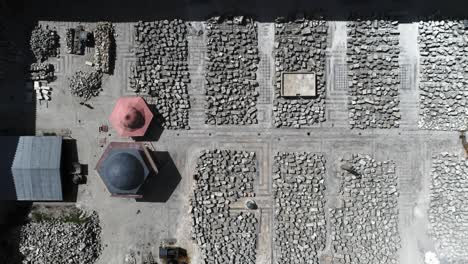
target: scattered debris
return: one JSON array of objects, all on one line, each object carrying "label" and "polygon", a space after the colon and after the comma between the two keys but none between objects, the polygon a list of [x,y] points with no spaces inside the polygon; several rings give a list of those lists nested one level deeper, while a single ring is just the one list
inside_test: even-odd
[{"label": "scattered debris", "polygon": [[240,17],[221,19],[216,17],[207,21],[207,38],[208,36],[206,63],[206,75],[205,73],[207,102],[205,107],[206,118],[205,123],[212,125],[234,125],[257,124],[257,113],[256,102],[259,94],[256,90],[258,86],[257,77],[256,73],[258,68],[259,58],[257,32],[257,24],[251,19]]}]

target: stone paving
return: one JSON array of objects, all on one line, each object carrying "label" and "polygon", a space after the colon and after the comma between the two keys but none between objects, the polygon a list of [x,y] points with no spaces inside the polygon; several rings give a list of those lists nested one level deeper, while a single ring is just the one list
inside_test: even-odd
[{"label": "stone paving", "polygon": [[466,26],[466,21],[428,21],[419,23],[419,33],[418,37],[419,44],[421,72],[421,77],[419,86],[420,90],[420,117],[419,124],[420,128],[425,129],[456,130],[466,130],[468,127],[468,103],[467,99],[468,93],[468,75],[467,71],[468,63],[467,57],[468,53],[467,44],[468,32]]},{"label": "stone paving", "polygon": [[468,160],[460,158],[457,154],[442,153],[434,156],[432,162],[432,179],[429,209],[430,233],[433,238],[437,241],[436,247],[441,263],[447,263],[451,264],[465,263],[468,258],[468,253],[466,249],[468,248],[468,164]]},{"label": "stone paving", "polygon": [[[328,23],[325,21],[300,19],[292,22],[279,21],[275,26],[275,84],[274,89],[275,99],[273,104],[274,124],[275,127],[292,127],[296,128],[305,127],[309,127],[321,122],[325,122],[326,72],[326,54],[328,30]],[[286,98],[281,96],[282,78],[282,74],[289,72],[313,72],[316,76],[316,90],[317,96],[314,98]]]},{"label": "stone paving", "polygon": [[370,21],[348,22],[348,43],[347,52],[349,84],[349,99],[348,103],[349,115],[349,121],[351,128],[390,128],[399,127],[399,121],[401,117],[399,109],[399,54],[400,50],[399,43],[398,21]]},{"label": "stone paving", "polygon": [[[401,119],[400,127],[392,129],[377,129],[370,127],[358,131],[349,129],[348,108],[348,69],[347,58],[348,42],[346,22],[327,22],[327,44],[325,49],[323,121],[297,129],[292,124],[276,129],[273,104],[266,98],[275,98],[275,61],[274,52],[275,23],[260,23],[258,45],[262,75],[256,78],[261,88],[262,103],[257,105],[257,124],[245,126],[218,126],[205,123],[205,77],[207,72],[206,61],[208,37],[205,23],[183,21],[186,26],[187,57],[182,60],[188,65],[180,73],[189,78],[185,92],[178,93],[183,99],[183,114],[178,115],[174,125],[167,124],[162,134],[153,144],[157,150],[170,156],[173,165],[163,165],[162,169],[171,171],[160,175],[180,175],[181,179],[167,199],[154,202],[140,202],[110,197],[103,183],[92,169],[102,152],[100,142],[125,141],[130,139],[119,138],[112,129],[107,133],[98,133],[98,126],[106,124],[115,102],[120,96],[133,95],[132,69],[140,59],[136,54],[139,44],[134,32],[137,23],[114,23],[117,55],[114,74],[103,77],[102,91],[89,101],[93,109],[81,106],[73,98],[68,89],[68,79],[73,73],[86,67],[84,62],[93,58],[93,50],[83,56],[66,54],[65,36],[67,28],[81,25],[92,27],[96,23],[61,22],[45,21],[40,24],[52,26],[60,36],[61,51],[59,58],[49,58],[48,62],[54,65],[56,80],[49,84],[54,90],[53,100],[46,104],[35,104],[36,133],[55,133],[77,139],[79,160],[90,167],[87,184],[79,188],[77,206],[98,211],[102,227],[102,253],[97,263],[122,263],[128,252],[153,253],[156,257],[159,244],[166,238],[175,238],[179,246],[187,249],[192,263],[272,263],[289,262],[287,249],[312,253],[295,261],[299,263],[366,263],[364,259],[380,263],[422,264],[425,251],[435,251],[439,257],[444,256],[437,244],[438,236],[429,237],[430,163],[433,153],[461,151],[457,133],[446,131],[421,131],[411,115],[418,113],[419,95],[417,72],[417,51],[405,50],[405,56],[416,59],[405,61],[410,67],[398,69],[415,81],[399,88]],[[200,179],[192,178],[197,174],[200,155],[223,150],[231,157],[244,153],[255,153],[255,177],[248,176],[249,190],[253,190],[258,210],[246,211],[244,207],[245,198],[235,199],[223,212],[230,215],[216,234],[216,239],[224,239],[223,232],[230,231],[229,242],[218,244],[200,240],[209,234],[192,232],[191,198]],[[288,235],[285,229],[277,229],[279,217],[301,218],[300,211],[289,214],[274,211],[278,209],[275,198],[281,199],[276,177],[277,154],[291,155],[294,162],[280,165],[290,169],[302,157],[321,160],[315,164],[324,170],[304,173],[278,173],[286,179],[323,179],[318,192],[301,202],[319,205],[323,204],[326,231],[321,225],[306,227],[317,231],[317,237],[326,237],[311,243],[319,252],[294,244],[295,238],[286,246],[274,239]],[[381,166],[395,166],[394,174],[384,170],[389,180],[371,181],[378,173],[365,174],[360,181],[347,174],[341,177],[340,158],[352,153],[365,153],[358,157],[370,164],[391,160],[395,163]],[[371,208],[370,203],[362,207],[371,220],[355,217],[358,203],[354,202],[349,212],[339,206],[344,194],[366,200],[387,201]],[[416,42],[418,23],[395,26],[404,49]],[[386,229],[359,233],[357,224],[347,231],[332,221],[360,221],[361,227],[390,226]],[[368,245],[364,234],[381,238],[387,233],[388,244],[379,247],[387,249],[381,251]],[[379,187],[385,191],[396,183],[399,196],[389,196],[365,191],[365,187]],[[229,255],[217,256],[209,255],[207,245],[217,252],[234,252],[247,248],[243,256]],[[16,109],[10,99],[9,91],[5,89],[5,95],[0,100],[2,109]],[[320,209],[311,216],[323,219],[320,206],[309,207]],[[361,246],[350,252],[351,244],[358,240]],[[334,217],[330,209],[344,211]],[[298,242],[305,238],[295,231]],[[355,240],[348,239],[349,232],[353,232]],[[383,217],[384,205],[389,216]],[[158,91],[168,88],[158,84]],[[198,215],[203,221],[206,211]],[[165,90],[163,98],[170,98]],[[302,197],[299,192],[292,197]],[[358,254],[366,248],[366,254]],[[161,107],[170,107],[161,102]],[[226,171],[215,175],[226,175]],[[303,184],[296,188],[305,188]],[[448,207],[445,202],[441,207]]]}]

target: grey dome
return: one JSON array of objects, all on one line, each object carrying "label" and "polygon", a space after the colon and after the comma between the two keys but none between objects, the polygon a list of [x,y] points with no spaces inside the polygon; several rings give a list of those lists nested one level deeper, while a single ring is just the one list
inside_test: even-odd
[{"label": "grey dome", "polygon": [[139,159],[133,155],[128,153],[121,152],[113,155],[106,160],[103,167],[106,176],[110,184],[116,188],[123,190],[131,190],[136,188],[141,185],[144,181],[145,177],[145,171]]}]

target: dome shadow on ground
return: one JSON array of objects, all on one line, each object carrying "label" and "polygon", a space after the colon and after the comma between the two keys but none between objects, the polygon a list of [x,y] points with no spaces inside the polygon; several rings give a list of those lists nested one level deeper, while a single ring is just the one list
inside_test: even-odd
[{"label": "dome shadow on ground", "polygon": [[141,202],[156,202],[163,203],[168,201],[179,184],[181,180],[181,175],[168,151],[157,151],[155,152],[150,152],[156,162],[158,167],[159,173],[156,175],[150,175],[140,190],[144,197],[140,199],[136,199],[136,201]]}]

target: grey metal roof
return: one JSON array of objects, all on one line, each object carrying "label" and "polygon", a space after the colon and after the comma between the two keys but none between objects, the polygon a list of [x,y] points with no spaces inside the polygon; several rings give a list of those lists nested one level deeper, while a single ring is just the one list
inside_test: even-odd
[{"label": "grey metal roof", "polygon": [[0,142],[9,145],[7,153],[15,152],[14,156],[8,155],[2,155],[3,158],[0,166],[2,182],[14,182],[14,199],[12,199],[11,191],[9,197],[4,196],[0,194],[2,199],[12,200],[47,201],[47,200],[56,201],[62,200],[61,163],[62,137],[50,136],[37,137],[31,136],[25,136],[21,137],[0,137]]}]

